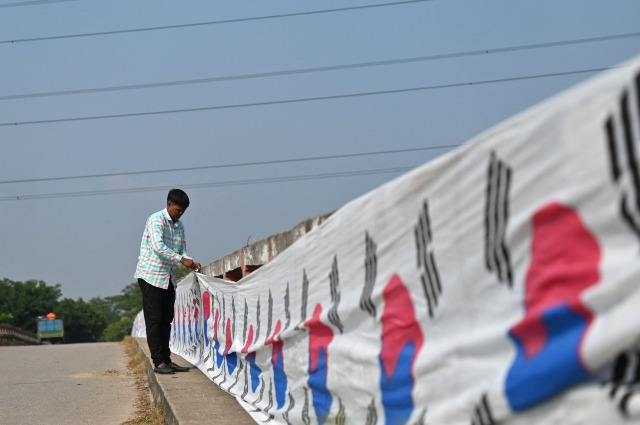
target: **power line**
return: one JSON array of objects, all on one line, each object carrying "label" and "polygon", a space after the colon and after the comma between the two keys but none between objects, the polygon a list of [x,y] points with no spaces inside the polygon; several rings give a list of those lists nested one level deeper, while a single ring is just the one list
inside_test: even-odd
[{"label": "power line", "polygon": [[65,2],[76,1],[78,0],[34,0],[30,1],[26,1],[9,3],[0,3],[0,8],[11,7],[30,6],[34,5],[38,5],[52,3],[60,3]]},{"label": "power line", "polygon": [[482,55],[503,53],[526,50],[590,43],[640,37],[640,32],[635,32],[605,36],[566,40],[552,42],[521,45],[496,48],[482,49],[458,52],[405,58],[337,65],[294,69],[259,73],[252,73],[208,78],[128,85],[45,92],[0,96],[0,100],[10,100],[43,97],[84,94],[141,89],[157,88],[175,86],[261,78],[283,76],[308,73],[325,72],[378,66],[402,64]]},{"label": "power line", "polygon": [[212,165],[206,166],[165,169],[121,172],[84,175],[26,179],[0,181],[0,184],[27,183],[49,181],[72,180],[121,176],[125,176],[150,174],[191,171],[211,169],[245,167],[263,165],[269,165],[299,162],[358,157],[364,156],[385,155],[397,153],[403,153],[437,149],[445,149],[460,146],[458,145],[443,145],[427,147],[398,149],[382,151],[367,152],[309,157],[274,160]]},{"label": "power line", "polygon": [[0,202],[42,199],[64,198],[75,197],[107,195],[137,193],[166,190],[176,186],[189,189],[251,185],[287,182],[309,180],[352,177],[376,174],[381,174],[405,172],[415,168],[415,166],[410,167],[402,167],[353,171],[313,174],[267,178],[238,180],[166,186],[140,187],[136,188],[103,190],[99,190],[55,193],[24,195],[0,196]]},{"label": "power line", "polygon": [[409,88],[356,93],[293,99],[225,105],[155,111],[91,116],[28,121],[18,122],[0,123],[0,127],[40,124],[45,124],[119,118],[149,116],[161,115],[179,113],[197,112],[248,107],[289,104],[313,101],[320,101],[371,96],[404,93],[476,85],[480,85],[519,81],[542,78],[564,76],[605,71],[616,67],[606,67],[572,71],[560,72],[498,79],[484,80]]},{"label": "power line", "polygon": [[143,32],[174,29],[235,23],[253,21],[274,19],[303,16],[358,10],[410,4],[427,2],[432,0],[406,0],[401,1],[368,5],[355,6],[339,8],[278,14],[263,16],[239,18],[215,21],[185,24],[181,24],[123,30],[118,30],[88,33],[72,34],[55,36],[39,37],[21,39],[0,41],[0,44],[43,41],[48,40],[54,40],[98,36]]}]

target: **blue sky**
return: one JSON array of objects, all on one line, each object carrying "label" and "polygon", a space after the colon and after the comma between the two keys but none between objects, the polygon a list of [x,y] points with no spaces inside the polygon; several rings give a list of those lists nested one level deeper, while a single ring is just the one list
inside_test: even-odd
[{"label": "blue sky", "polygon": [[[303,220],[335,209],[410,169],[444,154],[505,119],[533,105],[640,53],[640,9],[636,1],[541,1],[535,2],[438,0],[389,3],[370,1],[189,1],[51,0],[12,2],[0,2],[0,197],[0,278],[61,283],[64,297],[87,299],[118,294],[133,278],[145,217],[164,207],[168,187],[183,187],[191,197],[191,206],[183,218],[191,255],[205,265],[250,242],[287,229]],[[150,171],[198,168],[209,168],[157,173]]]}]

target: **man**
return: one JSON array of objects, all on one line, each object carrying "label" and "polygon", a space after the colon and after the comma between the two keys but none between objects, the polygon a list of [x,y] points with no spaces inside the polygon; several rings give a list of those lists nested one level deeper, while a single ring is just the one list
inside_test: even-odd
[{"label": "man", "polygon": [[189,199],[186,193],[179,189],[173,189],[168,192],[166,208],[151,215],[147,220],[142,238],[139,257],[135,274],[142,292],[143,310],[146,325],[147,341],[156,373],[165,374],[172,374],[176,372],[187,372],[189,368],[177,365],[171,361],[169,345],[171,326],[174,313],[176,269],[180,263],[195,271],[201,270],[201,265],[190,258],[187,254],[183,223],[179,220],[189,206]]}]

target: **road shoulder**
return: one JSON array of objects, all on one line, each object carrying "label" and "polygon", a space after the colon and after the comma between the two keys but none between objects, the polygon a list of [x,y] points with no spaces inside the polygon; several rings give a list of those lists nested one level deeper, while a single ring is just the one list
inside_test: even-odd
[{"label": "road shoulder", "polygon": [[255,421],[251,417],[239,404],[234,397],[223,391],[216,385],[203,373],[180,356],[173,354],[171,359],[178,365],[190,367],[191,371],[169,375],[159,375],[154,372],[147,343],[145,338],[134,338],[136,347],[143,355],[145,362],[150,391],[157,406],[162,404],[166,425],[201,425],[205,419],[211,424],[238,425],[254,425]]}]

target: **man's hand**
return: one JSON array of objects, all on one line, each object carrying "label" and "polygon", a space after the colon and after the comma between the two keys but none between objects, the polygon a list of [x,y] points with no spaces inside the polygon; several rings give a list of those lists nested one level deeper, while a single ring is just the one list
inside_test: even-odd
[{"label": "man's hand", "polygon": [[200,263],[196,262],[191,259],[184,257],[183,257],[180,262],[186,267],[198,272],[202,269]]}]

